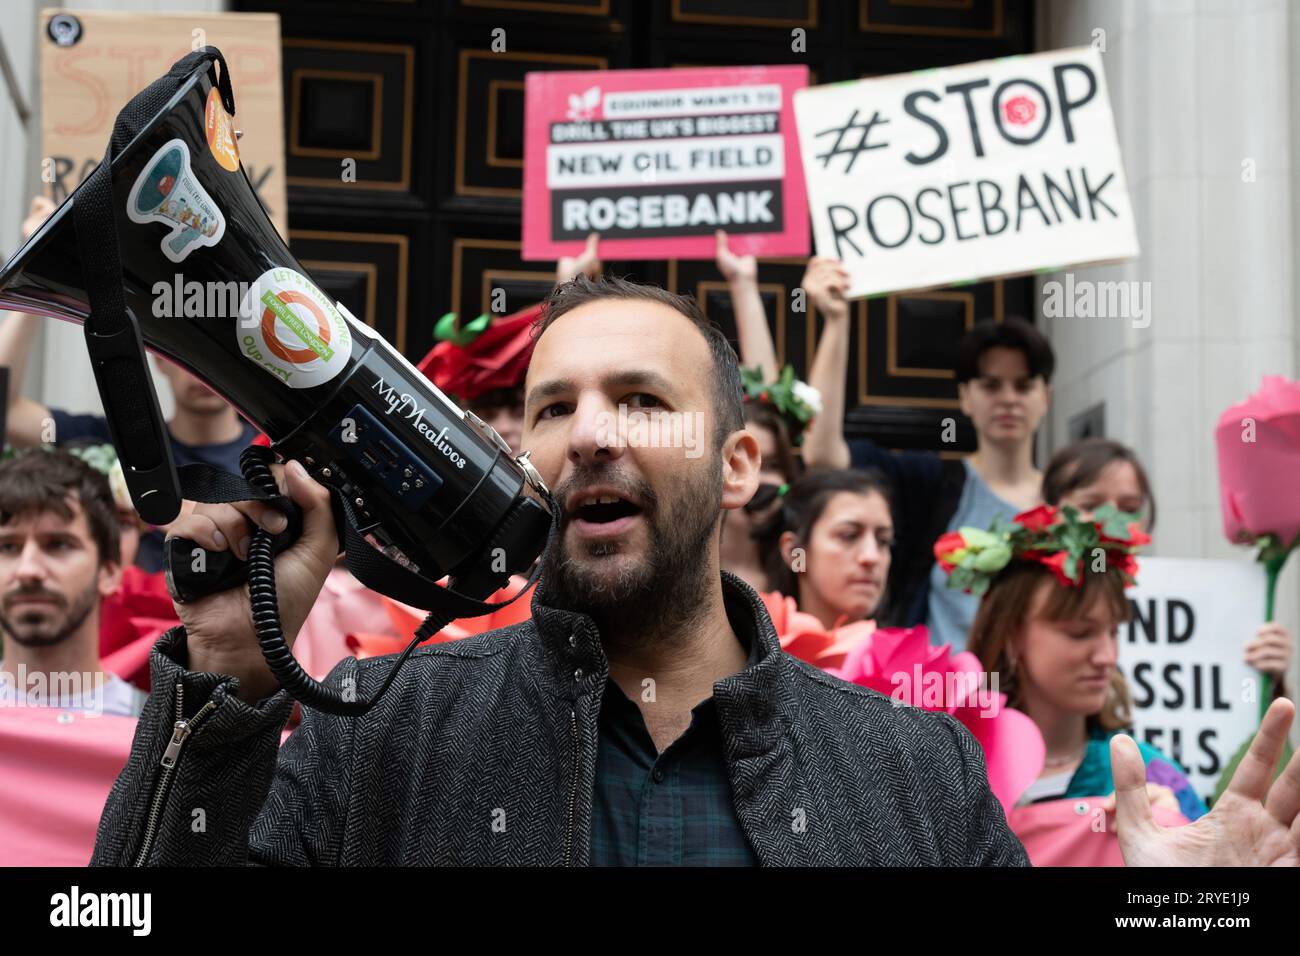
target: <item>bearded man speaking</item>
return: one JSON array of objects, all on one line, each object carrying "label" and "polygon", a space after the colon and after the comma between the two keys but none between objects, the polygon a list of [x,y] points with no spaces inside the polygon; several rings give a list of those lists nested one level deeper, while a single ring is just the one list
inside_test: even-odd
[{"label": "bearded man speaking", "polygon": [[[527,380],[523,445],[564,509],[560,538],[546,560],[527,623],[418,650],[377,705],[359,719],[310,712],[281,749],[277,742],[293,706],[263,662],[251,624],[246,588],[229,590],[178,608],[183,624],[160,639],[152,658],[154,695],[140,723],[131,758],[104,808],[93,862],[103,864],[685,864],[1020,865],[1028,861],[989,788],[979,744],[949,715],[896,706],[884,695],[840,681],[783,653],[760,599],[719,565],[720,518],[748,501],[758,487],[759,446],[744,428],[735,353],[689,299],[622,281],[578,278],[557,288],[547,302]],[[1300,805],[1300,759],[1270,794],[1271,817],[1260,800],[1239,800],[1184,850],[1142,815],[1145,789],[1122,772],[1142,763],[1134,743],[1115,747],[1120,832],[1128,853],[1186,865],[1218,859],[1233,832],[1251,832],[1230,846],[1239,859],[1290,845],[1273,798],[1294,817]],[[338,551],[328,492],[292,462],[282,473],[286,491],[304,510],[303,536],[275,559],[285,636],[296,635]],[[626,443],[612,426],[623,406],[664,415],[701,415],[711,454],[688,455],[670,443]],[[246,519],[265,527],[275,512],[255,501],[199,506],[172,531],[216,551],[247,537]],[[370,696],[393,663],[383,658],[339,663],[330,682],[353,681],[359,695]],[[1259,737],[1261,752],[1280,740],[1293,711],[1279,701]],[[160,762],[176,732],[172,771],[160,790]],[[193,832],[191,810],[207,808],[206,830]]]}]

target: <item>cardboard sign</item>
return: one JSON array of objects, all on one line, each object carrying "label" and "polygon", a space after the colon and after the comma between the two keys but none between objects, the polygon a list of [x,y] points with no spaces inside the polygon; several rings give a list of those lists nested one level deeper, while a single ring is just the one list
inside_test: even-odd
[{"label": "cardboard sign", "polygon": [[792,94],[807,83],[807,69],[801,66],[529,73],[526,82],[526,125],[523,222],[523,259],[552,260],[577,253],[589,232],[600,232],[602,258],[714,258],[714,230],[727,229],[733,251],[768,256],[805,256],[809,248],[806,198],[792,111]]},{"label": "cardboard sign", "polygon": [[1087,47],[812,88],[796,93],[795,109],[817,254],[843,260],[852,278],[850,296],[865,296],[1125,258],[1138,254],[1136,232],[1099,52]]},{"label": "cardboard sign", "polygon": [[[287,223],[279,19],[277,14],[131,14],[107,12],[44,10],[40,28],[42,103],[42,179],[47,196],[59,204],[94,170],[105,154],[117,113],[135,95],[192,50],[205,45],[219,47],[230,69],[237,114],[229,118],[217,99],[204,118],[206,135],[219,162],[229,169],[240,160],[281,236],[287,236]],[[243,133],[236,146],[233,141],[234,128]]]},{"label": "cardboard sign", "polygon": [[1141,557],[1137,586],[1128,590],[1135,617],[1120,629],[1119,662],[1133,698],[1135,739],[1147,741],[1180,763],[1187,771],[1196,792],[1208,801],[1228,760],[1259,725],[1259,674],[1243,662],[1244,646],[1264,619],[1265,578],[1262,566],[1250,561],[1180,559]]}]

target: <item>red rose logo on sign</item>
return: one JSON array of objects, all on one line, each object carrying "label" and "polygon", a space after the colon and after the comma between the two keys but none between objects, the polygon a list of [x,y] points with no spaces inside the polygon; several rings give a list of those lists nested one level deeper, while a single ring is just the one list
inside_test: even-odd
[{"label": "red rose logo on sign", "polygon": [[1003,108],[1006,122],[1013,125],[1024,126],[1032,123],[1037,113],[1037,106],[1033,100],[1024,95],[1019,95],[1005,102]]}]

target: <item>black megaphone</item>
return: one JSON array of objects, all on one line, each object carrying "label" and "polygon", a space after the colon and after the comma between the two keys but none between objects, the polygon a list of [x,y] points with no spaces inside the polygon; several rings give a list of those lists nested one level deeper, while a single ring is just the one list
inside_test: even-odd
[{"label": "black megaphone", "polygon": [[[477,616],[500,606],[481,603],[515,573],[526,573],[555,533],[559,512],[526,454],[516,459],[494,429],[454,404],[389,344],[322,291],[289,250],[267,217],[238,158],[231,83],[219,50],[208,48],[189,54],[120,112],[105,159],[0,271],[0,307],[82,323],[110,429],[137,510],[154,525],[175,519],[182,496],[203,502],[262,498],[297,519],[296,507],[279,493],[268,467],[274,456],[302,461],[316,479],[330,487],[348,568],[366,586],[431,613],[388,676],[390,681],[414,646],[456,617]],[[259,638],[280,683],[306,704],[337,713],[364,713],[389,683],[367,702],[348,699],[310,679],[297,665],[278,631],[272,554],[292,541],[299,525],[279,536],[256,532],[247,566],[225,551],[195,563],[192,542],[169,538],[167,573],[173,597],[182,602],[248,580],[254,603]],[[252,445],[242,459],[243,479],[199,465],[176,469],[144,357],[145,346],[197,375],[271,439],[270,451]],[[201,314],[177,314],[176,291],[196,283],[211,296]],[[448,574],[452,591],[434,584]]]}]

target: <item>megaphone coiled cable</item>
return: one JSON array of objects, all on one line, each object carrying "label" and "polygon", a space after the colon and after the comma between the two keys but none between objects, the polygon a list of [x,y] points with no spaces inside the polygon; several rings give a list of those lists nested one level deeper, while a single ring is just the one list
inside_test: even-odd
[{"label": "megaphone coiled cable", "polygon": [[[356,698],[356,688],[351,688],[345,693],[321,683],[305,672],[294,656],[285,639],[279,613],[272,546],[273,535],[257,526],[251,536],[247,562],[249,594],[255,631],[265,660],[282,688],[303,704],[321,711],[342,716],[359,716],[369,710],[389,688],[401,667],[417,646],[452,622],[451,615],[430,612],[416,631],[414,637],[389,670],[383,683],[373,697],[363,700]],[[279,495],[280,491],[269,465],[274,453],[262,446],[248,446],[241,455],[240,463],[246,480],[255,487],[272,495]]]}]

